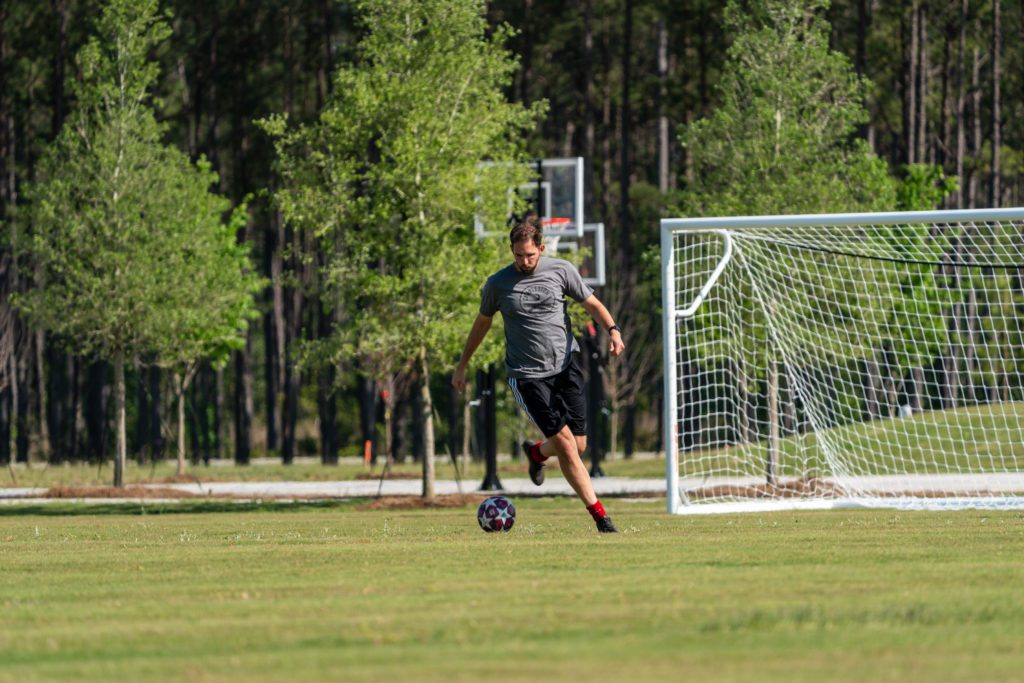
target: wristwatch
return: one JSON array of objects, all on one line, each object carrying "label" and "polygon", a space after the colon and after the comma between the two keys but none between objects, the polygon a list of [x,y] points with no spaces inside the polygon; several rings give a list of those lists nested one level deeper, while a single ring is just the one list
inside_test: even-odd
[{"label": "wristwatch", "polygon": [[616,324],[608,328],[608,332],[610,333],[613,331],[619,331],[621,335],[622,329]]}]

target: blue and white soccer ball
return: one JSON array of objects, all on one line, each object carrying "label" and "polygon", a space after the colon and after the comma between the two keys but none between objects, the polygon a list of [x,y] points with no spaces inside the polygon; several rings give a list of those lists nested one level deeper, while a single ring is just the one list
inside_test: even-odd
[{"label": "blue and white soccer ball", "polygon": [[494,496],[486,499],[479,505],[477,517],[480,526],[485,532],[510,531],[514,523],[516,512],[513,504],[503,496]]}]

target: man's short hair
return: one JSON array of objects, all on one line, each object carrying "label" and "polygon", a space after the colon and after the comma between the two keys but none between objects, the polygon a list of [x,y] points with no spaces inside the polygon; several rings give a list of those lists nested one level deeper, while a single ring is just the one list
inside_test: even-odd
[{"label": "man's short hair", "polygon": [[540,247],[543,240],[543,229],[541,221],[536,215],[529,214],[511,230],[509,236],[511,246],[524,241],[531,241],[535,246]]}]

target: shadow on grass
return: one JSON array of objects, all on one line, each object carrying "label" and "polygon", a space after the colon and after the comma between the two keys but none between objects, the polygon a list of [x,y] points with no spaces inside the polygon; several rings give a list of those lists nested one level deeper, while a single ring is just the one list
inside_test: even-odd
[{"label": "shadow on grass", "polygon": [[328,509],[347,510],[366,503],[368,499],[345,499],[345,500],[281,502],[277,501],[255,502],[207,501],[186,501],[171,503],[76,503],[18,504],[0,505],[0,517],[39,516],[134,515],[151,515],[221,513],[295,512],[311,509]]}]

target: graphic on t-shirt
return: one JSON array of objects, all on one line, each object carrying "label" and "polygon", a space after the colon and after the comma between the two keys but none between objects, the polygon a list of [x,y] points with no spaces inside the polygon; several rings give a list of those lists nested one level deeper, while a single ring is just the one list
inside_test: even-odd
[{"label": "graphic on t-shirt", "polygon": [[555,292],[549,287],[540,284],[525,287],[519,294],[520,300],[520,309],[526,314],[535,314],[550,310],[556,306]]}]

